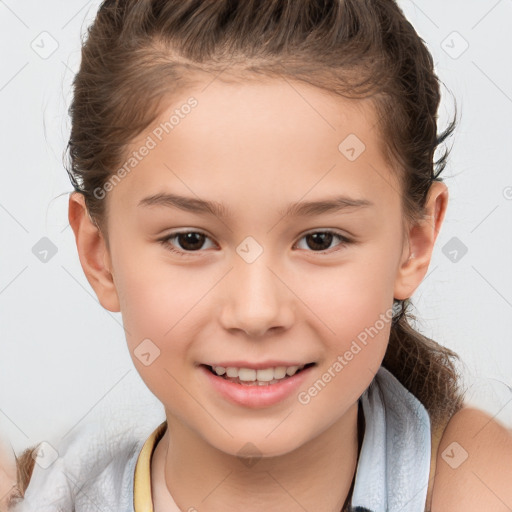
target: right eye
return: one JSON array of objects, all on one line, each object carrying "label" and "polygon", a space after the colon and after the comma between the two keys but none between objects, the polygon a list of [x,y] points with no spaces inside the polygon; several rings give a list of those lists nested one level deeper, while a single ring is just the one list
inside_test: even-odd
[{"label": "right eye", "polygon": [[[189,230],[190,231],[185,231],[173,232],[158,240],[163,246],[171,252],[183,256],[188,256],[194,252],[203,252],[199,250],[203,245],[205,240],[210,238],[202,232]],[[172,242],[176,239],[183,249],[176,249]]]}]

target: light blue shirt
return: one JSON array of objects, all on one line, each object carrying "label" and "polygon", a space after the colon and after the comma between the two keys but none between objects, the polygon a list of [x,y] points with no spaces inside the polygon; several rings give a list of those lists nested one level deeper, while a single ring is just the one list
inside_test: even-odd
[{"label": "light blue shirt", "polygon": [[[431,452],[430,419],[425,407],[384,367],[380,367],[371,384],[360,397],[365,419],[365,431],[357,467],[352,500],[352,512],[424,512],[429,477]],[[86,423],[58,447],[59,456],[46,470],[36,463],[24,500],[13,508],[13,512],[70,512],[74,507],[75,512],[133,512],[133,489],[135,465],[142,446],[154,427],[149,431],[132,426],[121,432],[109,432],[106,425]]]},{"label": "light blue shirt", "polygon": [[430,472],[431,448],[431,433],[430,418],[426,409],[420,401],[412,394],[384,367],[380,367],[371,384],[361,397],[365,419],[365,432],[357,467],[351,505],[357,512],[357,506],[372,512],[424,512]]}]

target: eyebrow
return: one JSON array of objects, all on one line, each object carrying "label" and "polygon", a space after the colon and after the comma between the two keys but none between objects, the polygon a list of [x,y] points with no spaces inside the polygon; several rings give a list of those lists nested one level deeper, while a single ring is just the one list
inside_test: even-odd
[{"label": "eyebrow", "polygon": [[[280,216],[314,216],[327,213],[358,210],[362,208],[373,206],[375,204],[369,200],[352,198],[345,196],[335,196],[337,197],[321,200],[304,202],[304,201],[293,203],[278,212]],[[202,214],[209,214],[221,218],[226,218],[232,215],[229,210],[222,203],[177,195],[169,193],[159,193],[144,198],[139,202],[138,206],[158,206],[173,207],[193,213]]]}]

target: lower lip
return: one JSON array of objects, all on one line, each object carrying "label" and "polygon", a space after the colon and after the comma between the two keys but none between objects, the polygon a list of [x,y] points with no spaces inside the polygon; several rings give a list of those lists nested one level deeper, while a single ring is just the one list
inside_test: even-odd
[{"label": "lower lip", "polygon": [[209,381],[215,390],[227,399],[236,404],[252,408],[260,408],[274,405],[287,398],[293,393],[302,385],[314,366],[308,367],[291,377],[286,378],[282,381],[278,383],[266,385],[247,385],[235,383],[215,375],[205,366],[201,365],[200,369]]}]

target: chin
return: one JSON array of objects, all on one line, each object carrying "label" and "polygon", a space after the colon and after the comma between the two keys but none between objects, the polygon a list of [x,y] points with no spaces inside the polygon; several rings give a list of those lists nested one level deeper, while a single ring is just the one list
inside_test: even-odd
[{"label": "chin", "polygon": [[209,440],[210,444],[219,450],[230,455],[241,458],[267,458],[283,456],[294,451],[302,446],[308,439],[298,439],[291,436],[284,428],[282,432],[278,433],[276,428],[276,431],[269,430],[264,433],[259,432],[252,435],[245,434],[237,436],[225,438],[218,443],[212,442],[214,440]]}]

